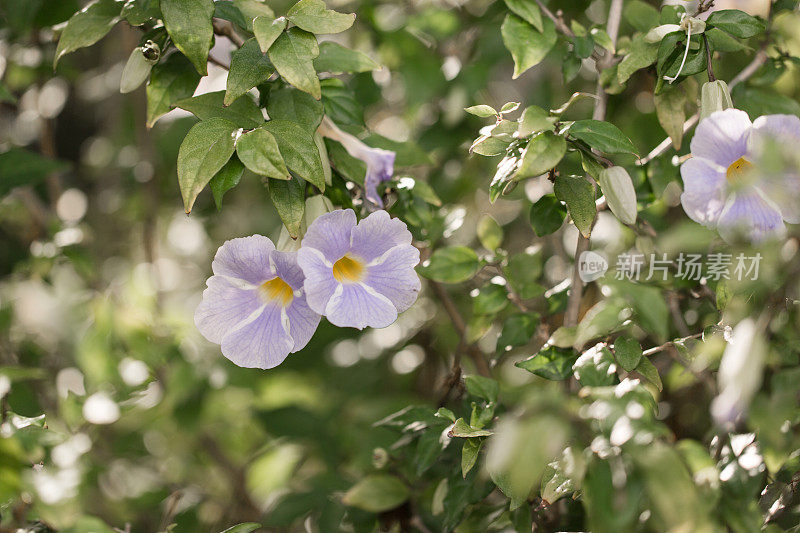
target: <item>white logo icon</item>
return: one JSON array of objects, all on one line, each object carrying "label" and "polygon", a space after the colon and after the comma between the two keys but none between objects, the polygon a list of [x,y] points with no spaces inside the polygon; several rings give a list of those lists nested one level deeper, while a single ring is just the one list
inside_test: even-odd
[{"label": "white logo icon", "polygon": [[606,258],[598,252],[590,251],[583,251],[578,259],[578,271],[580,279],[585,282],[590,282],[598,279],[604,276],[608,269],[609,264]]}]

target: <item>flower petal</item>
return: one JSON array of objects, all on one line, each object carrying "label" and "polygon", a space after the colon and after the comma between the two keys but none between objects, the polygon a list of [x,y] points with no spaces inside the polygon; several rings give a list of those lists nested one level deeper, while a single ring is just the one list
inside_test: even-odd
[{"label": "flower petal", "polygon": [[795,144],[800,142],[800,117],[793,115],[788,115],[777,114],[758,117],[753,123],[751,138],[749,142],[751,146],[766,138],[773,139],[782,143],[791,143]]},{"label": "flower petal", "polygon": [[[769,155],[769,143],[773,141],[780,149],[777,155],[784,158],[785,167],[783,172],[776,169],[769,173],[765,172],[760,187],[767,197],[779,207],[783,219],[791,223],[800,223],[800,175],[797,171],[794,161],[795,152],[800,142],[800,118],[793,115],[769,115],[757,118],[754,123],[749,142],[749,154],[752,161],[760,161],[765,157],[774,157],[774,153]],[[774,161],[767,160],[767,166],[775,168]]]},{"label": "flower petal", "polygon": [[260,284],[265,281],[274,278],[275,274],[269,260],[270,253],[276,248],[269,238],[259,235],[254,235],[248,237],[232,239],[225,242],[218,250],[212,263],[212,269],[214,274],[243,280],[252,284]]},{"label": "flower petal", "polygon": [[368,262],[380,257],[387,251],[395,246],[402,244],[411,244],[412,236],[404,222],[396,218],[392,218],[384,209],[372,213],[360,221],[356,227],[351,230],[351,251],[357,256]]},{"label": "flower petal", "polygon": [[324,314],[326,307],[338,284],[333,275],[332,268],[332,263],[325,258],[320,250],[305,246],[297,252],[297,260],[305,276],[304,285],[305,297],[311,309],[320,314]]},{"label": "flower petal", "polygon": [[299,290],[303,288],[304,276],[302,270],[298,264],[297,259],[297,252],[283,252],[275,250],[271,254],[271,259],[274,270],[278,276],[295,290]]},{"label": "flower petal", "polygon": [[352,209],[338,210],[320,216],[312,222],[303,238],[302,246],[314,248],[320,251],[328,261],[334,262],[346,254],[350,248],[351,231],[356,225],[356,215]]},{"label": "flower petal", "polygon": [[701,224],[713,227],[717,220],[725,204],[727,184],[725,170],[719,167],[711,161],[694,156],[683,164],[680,170],[684,185],[684,191],[681,196],[681,202],[688,216],[692,219]]},{"label": "flower petal", "polygon": [[304,296],[302,297],[296,297],[286,309],[286,313],[289,320],[289,331],[294,343],[291,352],[296,352],[305,347],[313,335],[317,328],[321,319],[321,315],[313,311],[309,306]]},{"label": "flower petal", "polygon": [[738,235],[743,235],[753,242],[759,242],[769,238],[779,237],[784,234],[785,228],[782,217],[776,206],[765,199],[757,188],[750,189],[733,193],[726,204],[719,218],[718,225],[718,230],[723,239],[732,243]]},{"label": "flower petal", "polygon": [[362,283],[338,284],[326,308],[325,315],[332,324],[341,327],[353,327],[359,329],[366,327],[383,328],[393,323],[397,318],[397,310],[389,299]]},{"label": "flower petal", "polygon": [[747,114],[743,111],[732,109],[717,111],[699,123],[691,143],[692,156],[710,160],[726,168],[735,161],[747,153],[747,142],[752,124]]},{"label": "flower petal", "polygon": [[383,203],[381,195],[378,191],[379,185],[385,181],[391,179],[394,171],[395,152],[374,148],[366,150],[365,156],[358,156],[367,162],[367,168],[364,185],[366,199],[382,209]]},{"label": "flower petal", "polygon": [[399,312],[405,311],[417,300],[421,287],[420,279],[414,269],[419,261],[419,250],[409,244],[396,246],[391,249],[381,258],[373,264],[369,266],[364,283],[380,294],[388,298]]},{"label": "flower petal", "polygon": [[231,283],[228,279],[218,276],[212,276],[207,283],[208,287],[203,293],[203,299],[195,312],[194,320],[199,331],[206,339],[213,343],[220,344],[224,335],[240,323],[246,321],[262,304],[255,290],[238,287]]},{"label": "flower petal", "polygon": [[263,311],[254,319],[227,333],[222,340],[221,349],[224,356],[240,367],[265,369],[274,368],[284,361],[293,348],[294,342],[289,333],[289,319],[281,306],[273,303],[263,307]]}]

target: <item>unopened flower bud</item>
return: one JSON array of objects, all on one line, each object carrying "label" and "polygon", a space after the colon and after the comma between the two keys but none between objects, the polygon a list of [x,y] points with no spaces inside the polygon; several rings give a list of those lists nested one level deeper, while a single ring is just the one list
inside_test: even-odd
[{"label": "unopened flower bud", "polygon": [[715,112],[732,108],[733,105],[729,89],[725,81],[719,80],[707,82],[702,86],[701,93],[700,120],[703,120]]},{"label": "unopened flower bud", "polygon": [[631,224],[635,223],[637,216],[637,204],[636,193],[631,178],[628,173],[623,167],[615,166],[605,169],[600,173],[598,181],[610,209],[619,220],[625,224]]}]

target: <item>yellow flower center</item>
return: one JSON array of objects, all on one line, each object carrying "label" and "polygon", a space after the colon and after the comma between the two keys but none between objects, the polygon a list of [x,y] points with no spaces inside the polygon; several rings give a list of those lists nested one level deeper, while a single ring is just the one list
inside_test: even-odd
[{"label": "yellow flower center", "polygon": [[737,183],[741,182],[743,177],[754,169],[754,165],[744,157],[741,157],[731,164],[728,168],[726,174],[727,180],[731,183]]},{"label": "yellow flower center", "polygon": [[259,288],[262,296],[268,301],[277,301],[284,307],[290,304],[294,297],[293,290],[291,286],[279,277],[276,277],[271,280],[264,282]]},{"label": "yellow flower center", "polygon": [[357,282],[361,280],[364,273],[365,267],[363,262],[348,255],[345,255],[334,263],[332,271],[335,279],[340,282],[347,283]]}]

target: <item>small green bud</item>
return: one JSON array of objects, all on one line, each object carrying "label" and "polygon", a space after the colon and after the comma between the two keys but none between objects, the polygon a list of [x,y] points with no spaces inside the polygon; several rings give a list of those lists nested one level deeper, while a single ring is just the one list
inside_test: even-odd
[{"label": "small green bud", "polygon": [[635,223],[637,216],[637,205],[636,192],[631,179],[628,173],[623,167],[614,166],[605,169],[601,172],[598,180],[599,184],[608,204],[609,208],[618,219],[625,224],[631,224]]},{"label": "small green bud", "polygon": [[120,81],[120,92],[124,94],[135,90],[148,78],[153,65],[145,56],[143,52],[143,48],[135,48],[132,52],[124,68]]},{"label": "small green bud", "polygon": [[700,120],[705,119],[714,112],[728,109],[733,107],[731,96],[726,82],[719,80],[707,82],[702,86],[701,93]]}]

